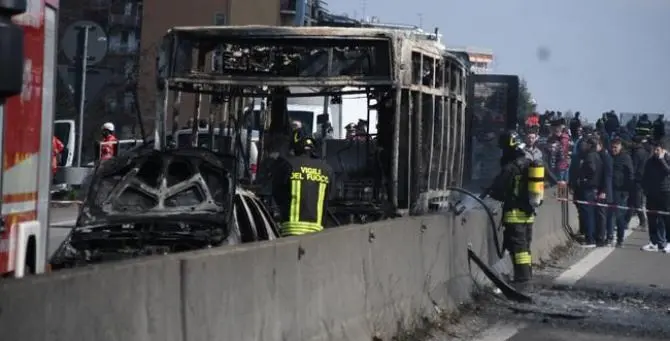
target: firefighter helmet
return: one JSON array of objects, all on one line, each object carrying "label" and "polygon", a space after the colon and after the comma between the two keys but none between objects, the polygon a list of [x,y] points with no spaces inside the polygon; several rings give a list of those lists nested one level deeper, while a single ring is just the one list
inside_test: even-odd
[{"label": "firefighter helmet", "polygon": [[313,149],[315,144],[314,139],[310,136],[303,134],[294,134],[292,141],[291,146],[295,154],[298,155],[303,153],[306,151]]},{"label": "firefighter helmet", "polygon": [[107,130],[111,132],[113,132],[115,131],[115,127],[113,123],[109,122],[107,122],[102,125],[102,130]]},{"label": "firefighter helmet", "polygon": [[498,143],[499,147],[504,150],[522,150],[525,146],[518,134],[514,131],[509,131],[500,135]]}]

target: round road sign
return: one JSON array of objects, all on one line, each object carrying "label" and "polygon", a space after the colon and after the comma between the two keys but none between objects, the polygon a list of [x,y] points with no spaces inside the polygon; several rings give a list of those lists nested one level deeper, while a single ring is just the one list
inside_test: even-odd
[{"label": "round road sign", "polygon": [[79,32],[78,28],[80,27],[89,26],[88,41],[88,64],[93,65],[99,63],[106,55],[108,46],[107,35],[103,28],[97,23],[90,21],[77,21],[69,26],[66,30],[61,41],[62,45],[62,49],[68,59],[73,62],[77,60],[77,40]]}]

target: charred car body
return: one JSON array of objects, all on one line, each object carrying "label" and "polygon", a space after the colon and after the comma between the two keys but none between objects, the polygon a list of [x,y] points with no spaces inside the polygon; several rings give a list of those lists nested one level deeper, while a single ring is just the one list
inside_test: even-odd
[{"label": "charred car body", "polygon": [[269,213],[252,193],[236,188],[234,173],[235,159],[200,148],[188,148],[160,151],[147,147],[120,155],[113,159],[100,163],[93,176],[85,202],[82,208],[75,227],[51,259],[52,268],[57,269],[148,255],[165,254],[261,240],[277,239],[277,228]]}]

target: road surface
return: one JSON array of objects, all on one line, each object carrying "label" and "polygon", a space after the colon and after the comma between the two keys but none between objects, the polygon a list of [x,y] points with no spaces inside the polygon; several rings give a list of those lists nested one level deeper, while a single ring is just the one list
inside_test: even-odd
[{"label": "road surface", "polygon": [[486,327],[476,329],[470,336],[434,338],[430,340],[509,341],[624,341],[670,340],[670,254],[640,251],[640,247],[648,242],[647,232],[631,231],[623,248],[578,249],[574,252],[580,254],[569,261],[561,260],[562,264],[538,271],[540,278],[530,293],[535,302],[531,304],[513,303],[491,293],[477,304],[481,307],[470,321],[478,321]]},{"label": "road surface", "polygon": [[49,239],[48,242],[48,257],[51,256],[62,242],[74,225],[78,212],[78,206],[73,206],[71,207],[52,207],[50,213]]}]

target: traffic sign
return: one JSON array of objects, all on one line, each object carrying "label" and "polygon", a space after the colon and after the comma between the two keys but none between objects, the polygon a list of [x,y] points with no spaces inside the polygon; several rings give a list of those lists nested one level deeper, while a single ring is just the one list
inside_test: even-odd
[{"label": "traffic sign", "polygon": [[87,65],[94,65],[98,63],[106,56],[108,49],[108,41],[106,32],[100,25],[92,21],[77,21],[69,26],[65,31],[61,43],[63,52],[71,62],[75,62],[78,58],[77,53],[77,43],[79,28],[87,26],[89,27],[87,52],[88,56]]}]

